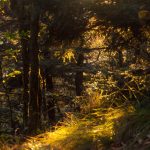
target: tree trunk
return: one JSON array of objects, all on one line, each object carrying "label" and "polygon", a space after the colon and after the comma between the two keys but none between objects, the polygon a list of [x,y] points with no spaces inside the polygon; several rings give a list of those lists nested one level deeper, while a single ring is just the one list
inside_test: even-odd
[{"label": "tree trunk", "polygon": [[[77,71],[75,76],[75,80],[76,92],[76,96],[81,96],[82,95],[83,87],[83,71]],[[78,56],[77,61],[77,66],[82,66],[83,64],[84,59],[84,55],[85,54],[82,53],[78,54],[77,58]]]},{"label": "tree trunk", "polygon": [[30,41],[31,43],[30,60],[31,69],[30,78],[30,110],[29,114],[30,119],[29,124],[29,131],[36,131],[40,126],[40,116],[39,99],[39,93],[37,92],[41,92],[39,90],[39,56],[38,57],[39,53],[38,42],[39,24],[39,16],[40,12],[38,4],[39,3],[35,0],[33,0],[32,3],[31,21],[30,29],[31,31],[31,37]]},{"label": "tree trunk", "polygon": [[23,114],[24,127],[26,127],[28,124],[28,120],[29,104],[29,95],[28,90],[29,90],[28,86],[29,82],[29,56],[28,41],[28,37],[23,34],[27,34],[28,28],[24,22],[23,19],[24,17],[20,19],[20,36],[21,40],[22,52],[23,70],[23,74],[22,72],[23,78],[22,76],[23,80],[23,101],[24,105]]},{"label": "tree trunk", "polygon": [[[39,85],[38,90],[38,94],[39,108],[39,125],[41,125],[41,120],[42,106],[42,101],[43,103],[42,96],[42,88],[41,90],[42,86],[41,83],[42,85],[42,78],[39,70],[39,83],[38,81]],[[40,71],[40,68],[39,69]]]},{"label": "tree trunk", "polygon": [[45,74],[43,70],[42,73],[42,111],[44,119],[45,121],[47,117],[47,107],[46,94],[45,96],[46,92],[46,87]]},{"label": "tree trunk", "polygon": [[[55,121],[55,99],[54,101],[53,96],[50,96],[47,103],[47,110],[48,116],[50,123],[54,123]],[[53,79],[51,75],[50,76],[46,70],[45,78],[46,80],[46,87],[47,91],[51,92],[52,94],[53,92],[53,88],[54,90],[53,83]]]},{"label": "tree trunk", "polygon": [[138,61],[139,56],[141,52],[141,43],[143,42],[141,38],[142,37],[140,29],[140,26],[134,26],[136,27],[132,27],[131,29],[133,33],[134,38],[138,41],[136,42],[135,46],[136,46],[134,50],[134,54],[133,63],[135,63],[135,65]]},{"label": "tree trunk", "polygon": [[[0,60],[0,85],[2,84],[2,79],[3,79],[3,73],[2,73],[2,61]],[[0,58],[1,59],[1,58]]]},{"label": "tree trunk", "polygon": [[118,66],[119,68],[123,67],[123,62],[124,62],[123,58],[123,54],[121,49],[119,49],[117,53],[118,53]]},{"label": "tree trunk", "polygon": [[[23,101],[24,105],[23,116],[24,126],[27,126],[28,122],[28,118],[29,106],[29,95],[28,90],[29,90],[28,86],[29,82],[29,57],[28,46],[28,42],[26,38],[22,37],[21,38],[22,52],[23,68]],[[25,30],[24,28],[25,27],[20,27],[21,31],[27,32],[26,28]]]}]

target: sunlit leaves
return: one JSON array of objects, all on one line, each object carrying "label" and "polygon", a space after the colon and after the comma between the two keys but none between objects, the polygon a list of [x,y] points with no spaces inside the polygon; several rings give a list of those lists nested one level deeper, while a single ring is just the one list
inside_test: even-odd
[{"label": "sunlit leaves", "polygon": [[68,49],[64,54],[62,58],[64,63],[71,62],[73,60],[75,60],[75,53],[73,49]]},{"label": "sunlit leaves", "polygon": [[16,42],[18,38],[18,33],[17,32],[9,33],[11,32],[6,32],[5,31],[4,36],[6,39],[14,44],[18,43]]},{"label": "sunlit leaves", "polygon": [[5,6],[8,2],[8,0],[1,0],[0,3],[0,14],[3,15],[5,14],[5,9],[4,8]]},{"label": "sunlit leaves", "polygon": [[6,77],[14,77],[19,74],[21,74],[21,72],[17,70],[16,70],[13,72],[8,74]]},{"label": "sunlit leaves", "polygon": [[0,45],[3,45],[4,42],[1,40],[0,41]]}]

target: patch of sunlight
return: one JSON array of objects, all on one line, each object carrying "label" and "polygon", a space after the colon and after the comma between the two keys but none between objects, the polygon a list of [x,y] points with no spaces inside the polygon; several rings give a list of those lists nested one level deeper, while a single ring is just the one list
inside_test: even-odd
[{"label": "patch of sunlight", "polygon": [[18,40],[15,39],[14,41],[14,39],[10,41],[13,45],[17,45],[18,44]]},{"label": "patch of sunlight", "polygon": [[102,135],[102,137],[105,136],[112,137],[114,134],[113,129],[114,123],[112,122],[108,122],[106,123],[101,125],[95,126],[91,132],[92,132],[93,136],[97,136],[101,137]]},{"label": "patch of sunlight", "polygon": [[31,150],[38,150],[38,148],[42,146],[40,145],[42,144],[38,143],[31,142],[30,144],[29,142],[27,146],[30,147]]},{"label": "patch of sunlight", "polygon": [[119,110],[114,110],[110,111],[105,114],[100,116],[100,114],[97,113],[97,115],[96,113],[94,114],[99,116],[101,117],[101,120],[105,120],[100,124],[99,124],[96,126],[94,126],[92,131],[90,131],[94,134],[93,135],[95,134],[96,136],[101,137],[106,136],[104,137],[109,137],[111,138],[114,134],[113,127],[114,129],[114,122],[115,124],[114,120],[116,119],[116,120],[124,115],[123,111]]},{"label": "patch of sunlight", "polygon": [[16,70],[6,75],[6,77],[10,78],[11,77],[16,77],[14,76],[18,75],[22,73],[18,70]]},{"label": "patch of sunlight", "polygon": [[104,123],[101,124],[93,127],[93,130],[90,132],[94,132],[92,133],[95,134],[98,136],[106,136],[111,138],[115,133],[114,132],[114,127],[115,123],[119,120],[118,119],[128,114],[129,113],[133,113],[135,110],[133,106],[130,106],[124,109],[116,109],[110,108],[107,113],[103,114],[99,112],[92,113],[96,116],[97,116],[101,118],[101,120],[104,120]]},{"label": "patch of sunlight", "polygon": [[73,59],[75,61],[76,60],[75,57],[75,51],[73,49],[70,49],[66,50],[67,51],[63,54],[62,58],[64,63],[71,62]]},{"label": "patch of sunlight", "polygon": [[125,115],[125,112],[123,110],[119,109],[112,109],[111,111],[111,107],[109,111],[109,112],[105,114],[105,119],[106,117],[107,121],[112,121],[121,117]]},{"label": "patch of sunlight", "polygon": [[75,134],[76,130],[77,130],[77,126],[72,126],[68,127],[62,127],[58,128],[55,132],[51,132],[49,133],[49,137],[53,137],[53,139],[50,139],[52,143],[58,141],[62,140],[71,135]]},{"label": "patch of sunlight", "polygon": [[31,150],[34,149],[34,150],[42,147],[42,145],[49,145],[52,147],[63,150],[73,150],[77,149],[80,150],[84,149],[88,149],[92,146],[94,141],[100,141],[96,144],[101,145],[102,141],[98,139],[112,140],[112,138],[115,134],[114,131],[115,133],[114,127],[116,122],[122,117],[130,113],[134,112],[134,107],[130,106],[123,109],[124,108],[110,108],[106,111],[98,110],[92,114],[88,114],[85,118],[81,119],[79,119],[71,115],[69,119],[68,117],[65,122],[63,122],[61,126],[56,127],[56,130],[52,132],[47,132],[43,134],[37,136],[28,141],[26,144]]},{"label": "patch of sunlight", "polygon": [[95,17],[91,17],[89,20],[88,26],[86,27],[89,27],[95,24],[97,20],[97,18]]}]

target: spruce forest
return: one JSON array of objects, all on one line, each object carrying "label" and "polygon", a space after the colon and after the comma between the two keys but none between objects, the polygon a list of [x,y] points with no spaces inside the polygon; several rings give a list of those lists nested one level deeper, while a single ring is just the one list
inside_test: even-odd
[{"label": "spruce forest", "polygon": [[150,0],[0,0],[0,150],[150,150]]}]

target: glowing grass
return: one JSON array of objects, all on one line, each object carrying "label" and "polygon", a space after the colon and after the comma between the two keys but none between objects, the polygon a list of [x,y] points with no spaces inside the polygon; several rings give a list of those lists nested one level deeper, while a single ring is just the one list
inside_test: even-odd
[{"label": "glowing grass", "polygon": [[104,144],[110,144],[113,136],[115,135],[114,128],[115,123],[122,117],[129,113],[131,113],[135,110],[131,107],[129,107],[125,109],[113,109],[111,108],[104,112],[102,111],[98,111],[98,110],[90,114],[89,114],[82,119],[79,119],[72,115],[70,115],[62,125],[63,126],[56,127],[56,130],[52,132],[47,132],[30,139],[30,140],[23,145],[25,150],[27,150],[25,148],[29,148],[35,150],[39,148],[39,150],[42,149],[42,145],[46,145],[52,147],[62,150],[74,150],[78,149],[79,150],[94,149],[93,146],[99,147],[103,145]]}]

